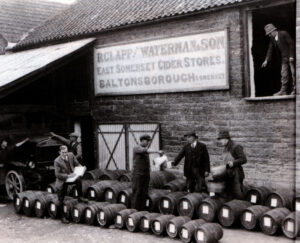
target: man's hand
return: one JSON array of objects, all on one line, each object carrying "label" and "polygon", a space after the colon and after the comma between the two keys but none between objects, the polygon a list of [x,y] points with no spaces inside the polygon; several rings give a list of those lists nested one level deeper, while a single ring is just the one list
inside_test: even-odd
[{"label": "man's hand", "polygon": [[234,167],[233,166],[233,163],[234,162],[230,161],[227,163],[230,168]]},{"label": "man's hand", "polygon": [[68,178],[71,178],[76,176],[76,174],[74,173],[72,173],[68,175]]},{"label": "man's hand", "polygon": [[266,59],[262,64],[261,68],[265,68],[266,67],[268,63]]}]

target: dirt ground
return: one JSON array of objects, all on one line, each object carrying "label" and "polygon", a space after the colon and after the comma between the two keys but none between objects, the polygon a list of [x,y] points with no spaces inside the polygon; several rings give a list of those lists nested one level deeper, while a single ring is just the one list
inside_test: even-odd
[{"label": "dirt ground", "polygon": [[[161,242],[165,243],[172,242],[182,242],[179,240],[174,240],[167,237],[158,237],[148,233],[131,233],[126,230],[110,229],[106,229],[94,226],[89,226],[82,224],[71,223],[66,225],[61,223],[60,220],[31,218],[21,215],[15,214],[12,203],[6,200],[0,198],[0,243],[9,243],[7,242],[18,243],[30,242],[35,243],[59,243],[63,242],[82,243],[146,243]],[[250,232],[239,229],[224,229],[224,235],[220,243],[287,243],[294,242],[282,236],[271,237],[259,232]]]}]

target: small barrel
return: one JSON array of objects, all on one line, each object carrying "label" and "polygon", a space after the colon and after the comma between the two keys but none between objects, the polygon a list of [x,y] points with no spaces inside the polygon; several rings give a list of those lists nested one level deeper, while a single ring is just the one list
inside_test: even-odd
[{"label": "small barrel", "polygon": [[48,194],[44,194],[39,196],[35,201],[34,207],[35,213],[36,216],[40,218],[41,218],[48,215],[48,205],[53,199],[57,199],[57,195],[55,194],[50,193]]},{"label": "small barrel", "polygon": [[118,180],[119,177],[124,174],[128,173],[128,171],[124,170],[104,170],[102,175],[98,178],[101,180]]},{"label": "small barrel", "polygon": [[293,199],[290,193],[289,193],[282,190],[281,191],[273,192],[268,195],[266,201],[265,205],[272,208],[280,208],[284,207],[290,209],[293,207]]},{"label": "small barrel", "polygon": [[248,230],[252,230],[256,229],[259,225],[259,220],[263,214],[270,210],[270,208],[265,206],[259,205],[253,205],[244,210],[240,218],[242,226],[246,229]]},{"label": "small barrel", "polygon": [[145,208],[150,212],[159,212],[159,202],[161,198],[162,197],[168,194],[168,191],[165,190],[153,189],[150,192],[149,190],[148,196],[146,198],[146,203]]},{"label": "small barrel", "polygon": [[162,197],[161,198],[159,204],[159,209],[160,213],[165,214],[169,214],[178,215],[177,209],[177,205],[181,197],[185,196],[188,193],[184,192],[172,192]]},{"label": "small barrel", "polygon": [[179,199],[179,201],[177,205],[177,210],[180,216],[187,216],[191,218],[192,218],[197,215],[197,210],[202,200],[209,196],[205,193],[190,193],[186,195]]},{"label": "small barrel", "polygon": [[136,212],[127,216],[126,225],[127,230],[131,232],[134,232],[138,230],[140,225],[141,218],[145,215],[149,213],[148,211],[138,211],[140,212]]},{"label": "small barrel", "polygon": [[219,242],[219,241],[223,236],[223,231],[222,226],[216,223],[206,223],[204,224],[203,224],[199,227],[196,230],[194,234],[195,241],[198,243],[214,243]]},{"label": "small barrel", "polygon": [[114,220],[118,212],[127,208],[126,207],[124,204],[111,204],[101,208],[97,214],[97,220],[100,226],[103,227],[107,227],[114,223]]},{"label": "small barrel", "polygon": [[176,177],[174,173],[166,171],[152,171],[150,175],[150,180],[149,187],[152,188],[157,189],[161,189],[164,185],[173,180],[177,178]]},{"label": "small barrel", "polygon": [[219,222],[224,226],[227,227],[233,226],[235,223],[239,223],[240,221],[240,216],[244,210],[253,205],[250,202],[241,200],[233,200],[223,204],[220,209],[218,215]]},{"label": "small barrel", "polygon": [[124,228],[127,220],[127,218],[129,215],[134,213],[138,211],[135,209],[125,209],[120,211],[119,211],[116,216],[115,219],[115,227],[119,229],[120,229]]},{"label": "small barrel", "polygon": [[101,169],[95,169],[93,170],[88,171],[84,174],[83,179],[86,180],[97,180],[99,179],[102,174],[103,176],[103,170]]},{"label": "small barrel", "polygon": [[14,209],[16,213],[22,213],[23,203],[24,196],[26,196],[28,194],[33,194],[37,191],[24,191],[19,193],[18,193],[14,195],[13,200]]},{"label": "small barrel", "polygon": [[67,200],[64,201],[62,206],[63,216],[64,217],[67,219],[71,219],[71,213],[73,209],[73,208],[78,202],[79,201],[75,198],[69,198],[71,199]]},{"label": "small barrel", "polygon": [[264,205],[268,195],[270,194],[270,190],[267,188],[263,186],[259,187],[253,187],[249,189],[246,193],[246,200],[252,203],[252,204],[259,205]]},{"label": "small barrel", "polygon": [[119,181],[113,180],[103,180],[105,181],[100,181],[90,186],[87,190],[87,196],[89,200],[99,201],[103,201],[104,199],[104,193],[107,188],[117,182]]},{"label": "small barrel", "polygon": [[293,239],[300,235],[300,212],[296,212],[298,211],[290,213],[288,216],[287,215],[284,219],[282,223],[282,230],[284,234],[287,238]]},{"label": "small barrel", "polygon": [[47,192],[43,191],[36,191],[32,193],[27,193],[23,198],[23,206],[22,210],[26,216],[31,217],[29,216],[34,216],[35,212],[35,202],[36,200],[44,195],[50,194]]},{"label": "small barrel", "polygon": [[192,220],[188,222],[183,225],[182,226],[179,232],[179,236],[182,241],[185,242],[192,242],[194,237],[195,232],[197,228],[206,223],[203,219],[195,219],[197,220]]},{"label": "small barrel", "polygon": [[294,201],[294,207],[296,212],[299,212],[300,210],[300,197],[296,197]]},{"label": "small barrel", "polygon": [[122,190],[118,195],[118,197],[117,202],[123,204],[128,208],[130,208],[131,204],[132,190],[132,188],[127,188],[129,189]]},{"label": "small barrel", "polygon": [[122,182],[118,182],[113,184],[108,187],[107,188],[104,193],[104,200],[111,203],[116,203],[118,198],[119,193],[123,190],[127,189],[131,187],[131,183],[130,182],[126,182],[120,183]]},{"label": "small barrel", "polygon": [[156,235],[163,235],[166,231],[166,229],[168,222],[172,219],[176,217],[173,215],[162,215],[152,221],[151,228],[152,232]]},{"label": "small barrel", "polygon": [[169,237],[172,238],[176,238],[178,235],[179,231],[184,224],[192,220],[190,219],[192,218],[185,216],[177,216],[179,217],[172,218],[167,224],[166,231]]},{"label": "small barrel", "polygon": [[117,179],[121,182],[131,182],[132,180],[132,173],[131,172],[129,172],[127,173],[123,174]]},{"label": "small barrel", "polygon": [[162,187],[164,189],[170,191],[168,192],[183,191],[186,189],[186,179],[182,178],[178,178],[176,179],[171,181]]},{"label": "small barrel", "polygon": [[51,182],[53,183],[48,184],[46,188],[46,191],[50,193],[54,193],[58,190],[57,189],[55,185],[55,182]]},{"label": "small barrel", "polygon": [[208,192],[213,193],[223,193],[225,189],[225,182],[221,181],[208,181],[207,184],[207,188]]},{"label": "small barrel", "polygon": [[226,201],[224,198],[216,196],[212,197],[208,197],[202,200],[203,201],[199,204],[198,211],[198,217],[208,222],[212,222],[216,219],[218,212],[221,207]]},{"label": "small barrel", "polygon": [[268,235],[273,235],[277,233],[281,227],[281,225],[286,216],[287,216],[290,214],[290,210],[286,208],[275,208],[263,214],[260,219],[260,227],[263,232],[264,233]]},{"label": "small barrel", "polygon": [[[58,218],[62,216],[62,206],[61,206],[59,201],[56,197],[55,199],[53,199],[49,202],[48,207],[48,213],[50,217],[54,219]],[[71,199],[70,197],[65,197],[64,202],[65,202]]]},{"label": "small barrel", "polygon": [[151,225],[153,221],[154,220],[160,216],[162,215],[159,213],[150,213],[148,214],[147,214],[143,216],[142,217],[140,223],[140,230],[143,232],[147,232],[151,229]]},{"label": "small barrel", "polygon": [[90,203],[86,208],[84,214],[84,219],[86,224],[91,225],[98,225],[97,215],[100,210],[101,209],[110,204],[107,202],[90,202]]},{"label": "small barrel", "polygon": [[78,223],[83,222],[85,218],[84,216],[85,212],[85,211],[89,205],[89,203],[79,203],[73,206],[73,210],[71,212],[71,217],[73,222]]},{"label": "small barrel", "polygon": [[211,173],[213,181],[224,181],[226,178],[226,165],[222,165],[220,166],[212,167],[211,169]]},{"label": "small barrel", "polygon": [[[84,197],[88,197],[87,192],[90,187],[91,186],[97,183],[98,182],[100,181],[97,180],[82,180],[82,196]],[[74,197],[78,197],[78,189],[76,185],[72,190],[72,196]]]}]

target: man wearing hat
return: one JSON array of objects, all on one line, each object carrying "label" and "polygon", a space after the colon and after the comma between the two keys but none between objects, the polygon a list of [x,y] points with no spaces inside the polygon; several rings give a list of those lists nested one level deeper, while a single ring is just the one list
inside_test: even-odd
[{"label": "man wearing hat", "polygon": [[69,151],[73,153],[78,161],[81,162],[82,162],[82,147],[80,142],[78,141],[79,135],[77,132],[70,133],[69,135],[69,139],[67,139],[63,137],[52,132],[50,132],[50,135],[54,138],[60,141],[64,144],[68,146]]},{"label": "man wearing hat", "polygon": [[184,135],[187,139],[187,144],[185,145],[177,156],[172,164],[173,166],[177,166],[184,156],[185,160],[184,165],[184,175],[186,179],[187,188],[190,193],[195,191],[200,192],[206,189],[205,181],[205,177],[209,176],[210,170],[210,162],[209,155],[207,150],[206,145],[198,141],[198,137],[194,131],[190,131]]},{"label": "man wearing hat", "polygon": [[219,131],[218,139],[220,143],[224,148],[222,155],[223,160],[226,165],[226,170],[227,174],[226,179],[226,192],[227,196],[231,199],[243,199],[244,195],[243,186],[243,181],[245,177],[244,172],[242,165],[246,163],[247,159],[242,146],[237,144],[231,140],[228,130],[224,130]]},{"label": "man wearing hat", "polygon": [[158,151],[150,149],[149,148],[151,144],[151,137],[147,134],[143,134],[145,135],[140,136],[140,144],[133,148],[133,162],[132,185],[132,202],[131,207],[138,210],[143,210],[146,205],[146,198],[148,194],[148,190],[150,179],[150,166],[149,153],[162,153],[162,151]]},{"label": "man wearing hat", "polygon": [[294,42],[287,31],[279,31],[274,25],[270,23],[264,27],[266,35],[270,37],[270,41],[269,46],[265,60],[262,65],[262,68],[266,67],[270,61],[272,57],[272,52],[273,54],[275,48],[281,55],[281,87],[280,91],[274,94],[274,96],[283,95],[288,95],[289,76],[289,72],[291,72],[292,80],[291,91],[290,95],[295,95],[296,89],[295,68],[294,64],[295,56],[295,46]]}]

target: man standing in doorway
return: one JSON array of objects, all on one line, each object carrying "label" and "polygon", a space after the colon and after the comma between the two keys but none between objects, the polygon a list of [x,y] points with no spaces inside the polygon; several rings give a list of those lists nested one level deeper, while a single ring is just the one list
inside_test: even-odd
[{"label": "man standing in doorway", "polygon": [[264,27],[266,35],[270,37],[270,41],[269,46],[265,60],[262,65],[262,68],[266,67],[272,58],[272,54],[275,48],[281,56],[281,87],[280,91],[274,94],[274,96],[284,95],[288,95],[288,88],[290,75],[288,74],[291,73],[292,82],[291,89],[291,95],[296,95],[296,89],[295,66],[295,44],[288,32],[284,31],[279,31],[274,25],[270,23]]},{"label": "man standing in doorway", "polygon": [[205,177],[209,176],[210,170],[210,162],[209,155],[207,150],[206,145],[198,141],[197,142],[198,137],[194,131],[193,131],[184,135],[187,139],[187,144],[185,145],[177,156],[172,164],[173,166],[177,166],[183,157],[185,157],[184,168],[184,175],[186,179],[187,188],[189,192],[201,192],[206,190]]},{"label": "man standing in doorway", "polygon": [[146,204],[146,198],[148,194],[148,190],[150,179],[150,166],[149,153],[162,153],[162,151],[158,151],[149,149],[151,142],[151,136],[145,134],[140,137],[140,144],[133,148],[133,162],[132,185],[132,208],[139,210],[143,210]]}]

